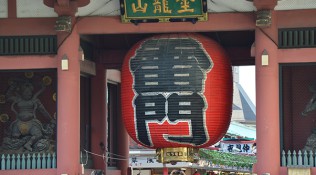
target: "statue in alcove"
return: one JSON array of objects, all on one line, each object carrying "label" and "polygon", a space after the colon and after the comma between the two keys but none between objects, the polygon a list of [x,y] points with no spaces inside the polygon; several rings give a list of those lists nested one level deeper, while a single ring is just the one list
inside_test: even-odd
[{"label": "statue in alcove", "polygon": [[[10,125],[6,133],[6,137],[4,137],[1,149],[6,152],[15,150],[15,152],[25,151],[34,152],[38,152],[50,149],[51,145],[50,140],[51,137],[54,133],[54,129],[56,125],[56,121],[53,119],[39,99],[38,96],[45,90],[46,86],[42,82],[40,90],[35,93],[33,92],[34,88],[33,84],[29,80],[25,79],[16,79],[11,81],[10,85],[6,93],[6,101],[11,104],[11,110],[16,114],[16,118]],[[39,120],[37,119],[36,115],[39,112],[51,122],[44,124]]]},{"label": "statue in alcove", "polygon": [[[309,85],[309,90],[312,94],[311,98],[308,102],[305,108],[301,114],[301,115],[305,117],[309,115],[308,114],[316,109],[316,82],[314,82]],[[303,149],[304,150],[308,151],[312,150],[314,153],[316,150],[316,128],[313,128],[312,133],[307,139],[306,143]]]}]

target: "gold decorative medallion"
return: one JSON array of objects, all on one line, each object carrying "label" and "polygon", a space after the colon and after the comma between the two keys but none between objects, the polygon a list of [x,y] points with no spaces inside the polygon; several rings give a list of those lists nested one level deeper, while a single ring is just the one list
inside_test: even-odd
[{"label": "gold decorative medallion", "polygon": [[0,117],[0,121],[3,123],[7,122],[8,120],[9,122],[9,118],[8,114],[1,114]]},{"label": "gold decorative medallion", "polygon": [[157,161],[161,163],[167,163],[184,162],[196,162],[198,159],[198,153],[199,149],[198,148],[186,147],[178,147],[174,148],[160,148],[156,149],[156,151]]},{"label": "gold decorative medallion", "polygon": [[52,98],[55,103],[57,99],[57,95],[56,92],[55,92],[52,97]]},{"label": "gold decorative medallion", "polygon": [[47,86],[51,85],[52,81],[52,78],[48,76],[44,76],[42,80],[44,85]]},{"label": "gold decorative medallion", "polygon": [[21,122],[18,126],[20,132],[22,132],[20,133],[24,135],[29,133],[29,127],[30,127],[28,123],[24,122]]},{"label": "gold decorative medallion", "polygon": [[25,77],[31,79],[29,78],[33,78],[34,74],[33,72],[26,72],[24,73]]},{"label": "gold decorative medallion", "polygon": [[0,95],[0,104],[5,104],[5,95]]}]

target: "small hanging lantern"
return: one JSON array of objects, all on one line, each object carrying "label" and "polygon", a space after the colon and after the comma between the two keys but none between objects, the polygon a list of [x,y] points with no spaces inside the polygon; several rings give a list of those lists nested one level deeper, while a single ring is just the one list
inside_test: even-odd
[{"label": "small hanging lantern", "polygon": [[183,34],[171,35],[158,36],[146,39],[134,45],[125,57],[122,69],[122,115],[125,126],[132,139],[144,146],[157,149],[158,162],[194,161],[198,152],[198,148],[207,147],[219,141],[225,134],[230,123],[232,107],[232,71],[230,63],[224,51],[217,43],[210,39],[200,35],[192,34]]}]

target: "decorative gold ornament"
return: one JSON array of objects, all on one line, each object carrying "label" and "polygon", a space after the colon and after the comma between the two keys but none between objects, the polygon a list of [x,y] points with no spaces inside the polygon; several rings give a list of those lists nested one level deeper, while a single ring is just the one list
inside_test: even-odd
[{"label": "decorative gold ornament", "polygon": [[199,148],[185,147],[177,147],[175,148],[160,148],[156,149],[156,151],[157,161],[161,163],[167,163],[184,162],[195,162],[199,159],[198,154]]},{"label": "decorative gold ornament", "polygon": [[34,74],[34,72],[26,72],[24,73],[25,77],[31,79],[29,78],[33,78]]},{"label": "decorative gold ornament", "polygon": [[9,122],[9,118],[8,114],[1,114],[0,117],[0,121],[3,123],[7,122],[8,120]]},{"label": "decorative gold ornament", "polygon": [[5,95],[0,95],[0,104],[5,104],[6,100],[5,102]]},{"label": "decorative gold ornament", "polygon": [[25,135],[29,133],[29,124],[25,122],[21,122],[23,123],[20,123],[18,127],[20,132],[21,132],[21,134]]},{"label": "decorative gold ornament", "polygon": [[47,86],[51,85],[52,81],[52,78],[48,76],[44,76],[42,80],[44,85]]},{"label": "decorative gold ornament", "polygon": [[57,98],[57,96],[56,92],[55,92],[52,97],[54,99],[52,100],[56,102]]}]

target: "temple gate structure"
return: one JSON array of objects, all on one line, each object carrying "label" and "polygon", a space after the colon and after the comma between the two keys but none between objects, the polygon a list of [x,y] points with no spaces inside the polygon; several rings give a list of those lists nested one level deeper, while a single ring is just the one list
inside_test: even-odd
[{"label": "temple gate structure", "polygon": [[[123,60],[129,49],[136,43],[145,38],[163,34],[196,33],[213,39],[225,49],[233,66],[244,65],[252,65],[256,67],[256,100],[257,162],[253,168],[253,172],[259,175],[266,173],[273,175],[284,175],[299,171],[303,173],[316,174],[315,162],[315,119],[316,115],[315,104],[316,22],[316,2],[307,0],[242,0],[238,1],[234,0],[157,0],[109,1],[75,0],[0,0],[0,158],[0,174],[65,175],[89,174],[126,175],[130,173],[128,167],[128,135],[122,121],[121,112],[121,72]],[[169,170],[165,168],[162,174],[167,175]]]}]

